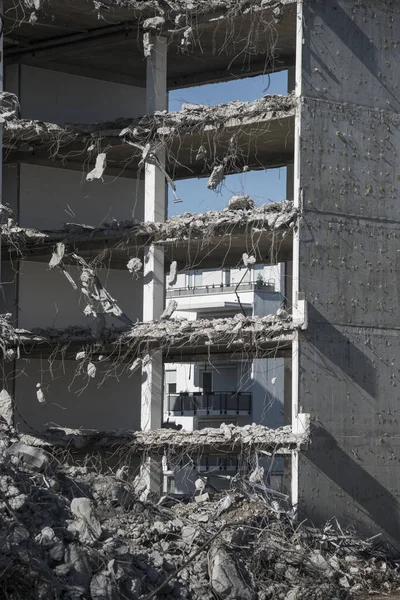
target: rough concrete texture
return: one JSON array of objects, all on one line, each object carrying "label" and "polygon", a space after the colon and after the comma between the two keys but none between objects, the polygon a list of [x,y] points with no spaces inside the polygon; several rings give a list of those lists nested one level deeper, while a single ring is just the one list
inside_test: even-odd
[{"label": "rough concrete texture", "polygon": [[[246,206],[231,208],[230,206],[222,211],[210,211],[199,214],[192,214],[186,211],[183,215],[173,216],[165,222],[144,222],[128,221],[104,223],[98,227],[69,222],[63,230],[43,231],[20,227],[13,221],[0,226],[1,240],[11,248],[17,248],[20,252],[36,246],[45,248],[59,242],[71,243],[90,239],[91,243],[97,239],[101,242],[107,239],[129,243],[130,240],[137,240],[138,244],[171,242],[198,240],[206,242],[224,234],[247,232],[278,231],[284,232],[295,227],[299,212],[290,201],[285,201],[265,204],[260,207],[250,207],[254,200],[247,198]],[[128,265],[128,269],[136,272],[142,265],[138,257],[133,257]]]},{"label": "rough concrete texture", "polygon": [[145,451],[150,453],[171,455],[184,453],[187,457],[204,452],[204,448],[212,448],[213,452],[222,453],[252,452],[259,451],[271,454],[290,454],[290,450],[299,450],[307,444],[310,432],[307,428],[303,433],[294,434],[290,426],[273,429],[259,425],[254,424],[241,427],[235,425],[223,423],[220,428],[207,428],[192,431],[184,430],[165,429],[141,431],[126,431],[122,430],[114,432],[84,431],[50,427],[47,434],[43,437],[36,437],[24,434],[23,439],[32,446],[39,447],[64,446],[82,448],[95,444],[99,447],[104,447],[116,445],[125,445],[128,453],[141,453]]},{"label": "rough concrete texture", "polygon": [[[8,358],[8,352],[22,352],[29,347],[46,343],[53,346],[64,345],[64,352],[66,342],[73,345],[98,343],[91,349],[99,354],[113,353],[119,347],[120,352],[117,358],[122,363],[124,359],[123,348],[129,354],[146,354],[150,351],[191,348],[202,345],[206,348],[230,348],[234,351],[244,349],[257,351],[276,344],[290,342],[296,327],[289,316],[285,319],[275,315],[260,317],[245,317],[242,313],[229,318],[188,320],[181,317],[173,319],[142,323],[138,323],[129,329],[102,328],[100,332],[95,332],[89,327],[69,327],[61,331],[54,328],[27,330],[12,328],[4,317],[0,315],[0,327],[3,321],[7,324],[0,333],[0,347],[3,351],[3,356]],[[109,345],[108,349],[101,348],[101,344]]]},{"label": "rough concrete texture", "polygon": [[[0,595],[9,600],[116,600],[120,599],[212,600],[216,597],[234,600],[273,600],[277,598],[307,600],[362,597],[371,592],[389,592],[399,587],[400,575],[393,556],[384,548],[362,539],[350,530],[343,530],[333,521],[319,530],[294,522],[284,500],[278,501],[273,491],[264,484],[255,484],[239,477],[230,492],[212,496],[203,493],[199,503],[189,499],[184,502],[166,498],[157,503],[140,501],[137,494],[138,488],[126,474],[126,469],[115,468],[105,475],[94,468],[67,465],[65,452],[52,454],[45,471],[38,471],[34,465],[24,466],[10,458],[9,446],[20,441],[15,432],[0,424],[0,535],[0,566],[1,570]],[[73,527],[77,519],[85,526]],[[97,460],[89,461],[88,465],[97,465]]]},{"label": "rough concrete texture", "polygon": [[299,352],[300,365],[299,404],[313,418],[313,442],[305,456],[300,458],[299,479],[301,513],[320,525],[333,511],[343,523],[355,523],[368,534],[380,531],[395,543],[400,544],[398,400],[397,388],[400,376],[399,299],[398,272],[400,228],[399,204],[400,190],[398,159],[400,144],[399,94],[400,52],[397,33],[400,27],[399,2],[337,0],[333,2],[310,0],[304,4],[303,85],[301,112],[300,185],[302,189],[303,211],[299,229],[300,291],[305,293],[308,303],[308,330],[301,332]]},{"label": "rough concrete texture", "polygon": [[145,160],[152,148],[147,145],[153,141],[164,141],[168,138],[209,128],[216,131],[233,120],[238,124],[257,119],[274,119],[286,113],[292,113],[296,105],[296,99],[293,93],[284,96],[274,95],[261,98],[251,102],[236,101],[211,107],[202,105],[183,105],[181,111],[177,112],[156,111],[153,116],[146,116],[134,119],[123,119],[90,125],[59,125],[32,120],[17,119],[15,114],[6,109],[0,114],[4,121],[4,141],[14,145],[36,142],[36,144],[51,144],[50,151],[54,157],[62,148],[75,141],[81,141],[90,153],[94,141],[100,138],[120,138],[121,142],[133,144]]}]

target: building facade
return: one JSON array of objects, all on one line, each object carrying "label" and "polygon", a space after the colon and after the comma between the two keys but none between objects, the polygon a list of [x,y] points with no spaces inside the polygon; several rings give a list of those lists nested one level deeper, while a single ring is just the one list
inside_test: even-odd
[{"label": "building facade", "polygon": [[[248,450],[287,455],[292,502],[300,515],[320,524],[332,517],[400,543],[398,401],[399,359],[398,309],[400,103],[398,89],[400,8],[396,0],[271,0],[247,3],[223,0],[212,2],[68,2],[2,2],[2,195],[1,256],[3,385],[12,402],[14,424],[22,430],[44,435],[55,425],[82,430],[159,430],[164,420],[164,373],[172,364],[197,363],[200,387],[193,378],[193,393],[210,386],[210,376],[200,365],[225,361],[285,360],[284,419],[291,427],[291,443],[277,444],[276,453],[265,440],[258,446],[246,437]],[[274,314],[220,322],[197,318],[196,295],[178,298],[187,321],[162,318],[166,303],[165,273],[237,267],[245,253],[259,264],[284,264],[287,319]],[[167,219],[166,189],[179,179],[201,177],[208,188],[216,189],[228,174],[286,166],[288,175],[287,202]],[[214,107],[185,106],[179,113],[168,113],[168,90],[243,78],[287,69],[290,92],[285,96],[266,96],[249,103],[232,102]],[[160,461],[140,456],[147,465],[147,486],[160,490]],[[237,295],[206,293],[211,311],[237,302]],[[298,442],[311,416],[311,444],[306,449]],[[243,454],[233,442],[230,453]]]}]

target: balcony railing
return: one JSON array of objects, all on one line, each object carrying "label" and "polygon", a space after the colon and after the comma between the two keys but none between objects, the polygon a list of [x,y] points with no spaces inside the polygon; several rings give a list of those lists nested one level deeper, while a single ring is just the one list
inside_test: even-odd
[{"label": "balcony railing", "polygon": [[203,286],[199,286],[168,289],[166,293],[167,297],[180,297],[198,295],[202,295],[226,293],[234,293],[235,291],[251,291],[255,290],[269,292],[271,293],[275,291],[274,279],[267,282],[262,281],[246,282],[239,284],[214,284]]},{"label": "balcony railing", "polygon": [[210,392],[206,393],[202,392],[185,393],[183,392],[179,394],[170,394],[167,398],[167,409],[169,415],[222,414],[242,414],[250,415],[252,411],[252,394],[241,392]]}]

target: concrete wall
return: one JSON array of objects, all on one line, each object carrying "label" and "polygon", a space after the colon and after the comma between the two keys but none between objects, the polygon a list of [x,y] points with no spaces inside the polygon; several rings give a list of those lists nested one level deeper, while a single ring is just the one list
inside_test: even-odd
[{"label": "concrete wall", "polygon": [[[19,283],[19,326],[26,329],[52,327],[61,329],[70,325],[90,326],[93,319],[86,317],[83,313],[86,304],[79,287],[79,271],[77,267],[68,267],[68,271],[78,286],[78,290],[74,290],[68,280],[58,269],[50,270],[47,263],[39,262],[24,261],[20,266]],[[103,268],[97,272],[100,280],[128,317],[133,321],[142,319],[142,283],[140,279],[134,279],[127,270],[120,270]],[[106,316],[107,324],[120,326],[123,324],[110,316]]]},{"label": "concrete wall", "polygon": [[[17,410],[15,420],[19,427],[25,430],[40,430],[52,422],[65,427],[109,429],[140,428],[140,373],[127,378],[123,364],[117,377],[109,375],[110,363],[99,363],[96,378],[89,381],[87,375],[76,373],[80,366],[73,361],[60,361],[43,358],[19,359],[15,365],[16,379],[14,392]],[[102,181],[85,182],[83,172],[59,168],[23,164],[4,166],[4,201],[10,203],[21,226],[42,229],[59,229],[66,221],[96,226],[105,221],[134,219],[143,220],[143,182],[121,177],[104,177]],[[125,117],[134,117],[145,113],[145,89],[25,66],[14,66],[6,70],[6,88],[19,96],[21,107],[21,117],[60,123],[91,123]],[[18,303],[19,326],[24,328],[47,327],[63,328],[73,325],[91,325],[92,321],[83,315],[84,304],[79,291],[74,291],[67,279],[58,271],[49,271],[48,262],[25,262],[12,266],[19,269],[18,279],[14,277],[14,270],[8,266],[3,268],[2,280],[4,284],[3,307],[9,310]],[[142,318],[142,281],[133,279],[127,270],[110,269],[106,260],[98,276],[125,313],[134,321]],[[36,400],[36,385],[40,381],[48,402],[42,406]],[[69,267],[70,273],[79,284],[79,271],[74,267]],[[108,325],[121,323],[108,317]]]},{"label": "concrete wall", "polygon": [[368,532],[384,531],[385,536],[400,543],[400,489],[399,385],[400,381],[399,292],[400,186],[398,153],[400,149],[400,47],[398,41],[400,7],[391,1],[310,0],[303,5],[304,15],[302,81],[300,182],[304,206],[300,232],[300,291],[306,293],[309,312],[309,328],[300,335],[299,408],[312,416],[312,446],[300,460],[299,475],[300,513],[319,525],[335,515],[343,526],[350,523]]},{"label": "concrete wall", "polygon": [[[44,357],[35,359],[19,359],[16,364],[15,399],[15,423],[20,431],[31,432],[31,428],[37,431],[43,431],[50,425],[55,424],[65,427],[95,429],[106,431],[121,429],[140,429],[140,373],[127,375],[121,367],[118,379],[113,376],[107,377],[110,363],[97,363],[97,373],[94,379],[89,379],[85,372],[81,374],[77,373],[79,364],[74,361],[49,360]],[[41,383],[46,399],[46,404],[39,404],[36,395],[36,383]]]},{"label": "concrete wall", "polygon": [[21,164],[20,180],[19,221],[21,226],[42,229],[57,229],[63,227],[64,223],[69,222],[81,223],[96,226],[105,221],[118,220],[143,219],[143,182],[121,177],[104,177],[104,181],[98,181],[87,182],[81,172],[77,171],[26,164]]},{"label": "concrete wall", "polygon": [[141,116],[145,114],[145,89],[122,84],[53,71],[30,66],[22,65],[20,69],[19,91],[22,118],[35,119],[57,123],[93,123],[121,118]]}]

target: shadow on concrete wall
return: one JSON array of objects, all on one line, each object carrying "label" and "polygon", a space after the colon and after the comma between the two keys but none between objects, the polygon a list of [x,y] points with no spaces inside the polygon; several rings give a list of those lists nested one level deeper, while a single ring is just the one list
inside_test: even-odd
[{"label": "shadow on concrete wall", "polygon": [[[354,504],[346,507],[347,499],[340,498],[344,505],[340,512],[355,517],[357,513],[356,503],[371,520],[393,540],[397,540],[397,546],[400,546],[400,503],[393,494],[342,449],[335,438],[322,427],[318,426],[313,431],[313,439],[315,443],[302,459],[306,462],[300,469],[315,468],[353,499]],[[300,490],[300,494],[303,512],[313,518],[312,511],[308,511],[308,507],[311,503],[310,491]],[[319,516],[323,519],[328,519],[334,516],[333,503],[323,502],[324,514]],[[347,523],[340,522],[343,525],[353,524],[351,516]],[[307,480],[304,473],[300,479],[301,483]],[[332,491],[327,488],[326,493],[332,496]],[[327,513],[332,510],[332,514]],[[371,530],[375,529],[371,525]]]},{"label": "shadow on concrete wall", "polygon": [[[399,107],[399,96],[387,86],[383,80],[378,58],[382,56],[382,51],[357,23],[357,17],[362,18],[357,14],[355,20],[343,9],[339,0],[332,0],[328,2],[324,0],[314,1],[309,11],[314,14],[314,21],[319,17],[324,23],[325,27],[331,30],[360,62],[371,74],[387,92],[395,102],[395,106]],[[311,65],[309,60],[311,56],[321,67],[321,73],[325,79],[330,79],[340,86],[340,81],[334,76],[331,69],[323,62],[322,55],[312,50],[311,31],[315,36],[315,30],[310,21],[309,30],[311,35],[307,35],[307,27],[305,33],[305,47],[309,48],[305,55],[304,67],[306,72],[311,73]],[[327,60],[332,64],[336,59],[330,51]],[[370,8],[370,20],[374,18],[375,7]],[[351,11],[353,2],[348,2]],[[377,35],[381,30],[376,28]],[[376,6],[380,6],[378,1]]]},{"label": "shadow on concrete wall", "polygon": [[[318,352],[320,360],[327,359],[347,375],[350,380],[356,384],[370,396],[375,399],[377,391],[376,372],[371,360],[349,338],[330,322],[310,303],[308,303],[308,313],[309,325],[306,333],[303,334],[310,345],[315,347]],[[331,371],[332,377],[337,378],[338,372],[333,370],[325,363],[327,371]],[[320,370],[321,365],[316,363],[316,369]]]}]

